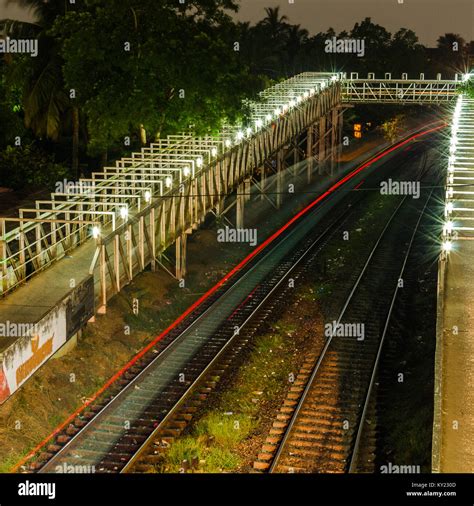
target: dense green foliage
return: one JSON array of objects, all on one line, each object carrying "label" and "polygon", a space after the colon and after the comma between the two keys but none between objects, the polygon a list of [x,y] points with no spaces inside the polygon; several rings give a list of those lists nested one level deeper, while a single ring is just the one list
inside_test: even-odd
[{"label": "dense green foliage", "polygon": [[55,163],[53,155],[49,155],[43,150],[32,144],[19,147],[7,146],[4,150],[0,151],[0,183],[16,190],[28,187],[53,187],[56,182],[65,178],[69,175],[67,170],[63,165]]},{"label": "dense green foliage", "polygon": [[207,13],[205,17],[187,14],[174,8],[176,2],[157,2],[153,0],[129,0],[118,4],[94,0],[88,0],[88,11],[70,13],[55,23],[52,33],[60,40],[64,62],[63,71],[68,89],[75,90],[77,103],[86,116],[90,148],[94,151],[102,151],[133,133],[138,133],[141,126],[155,138],[158,134],[185,130],[192,126],[198,132],[218,128],[225,118],[235,120],[241,109],[241,100],[259,88],[259,79],[250,77],[246,67],[242,66],[232,42],[236,36],[236,27],[222,11],[210,7],[221,2],[200,2]]},{"label": "dense green foliage", "polygon": [[[337,33],[331,28],[312,37],[298,25],[291,25],[286,17],[282,17],[277,9],[266,9],[267,17],[255,26],[251,26],[247,23],[239,23],[244,57],[254,72],[262,72],[276,78],[287,76],[304,71],[335,71],[360,72],[362,76],[374,71],[380,77],[387,71],[398,77],[405,72],[411,77],[419,77],[419,72],[424,72],[426,78],[434,78],[438,72],[451,79],[456,72],[465,72],[468,66],[469,54],[474,52],[474,41],[468,44],[457,34],[446,34],[438,38],[437,49],[428,49],[419,43],[418,36],[411,30],[402,27],[394,34],[389,33],[386,29],[367,18],[355,24],[351,30]],[[365,46],[363,56],[349,53],[334,53],[326,51],[326,41],[334,37],[364,40]]]},{"label": "dense green foliage", "polygon": [[[438,50],[428,50],[420,44],[415,33],[403,27],[393,35],[367,18],[354,25],[350,31],[336,34],[333,29],[312,36],[299,25],[293,25],[276,9],[266,9],[266,17],[255,25],[236,22],[231,16],[238,8],[238,0],[187,0],[182,4],[174,0],[88,0],[72,3],[61,0],[11,0],[34,11],[36,22],[30,23],[0,20],[0,28],[12,37],[38,39],[39,55],[35,59],[28,55],[5,55],[0,62],[0,153],[20,138],[23,146],[33,143],[29,148],[11,148],[5,155],[5,160],[12,158],[11,149],[20,149],[20,159],[26,149],[34,149],[43,156],[33,156],[26,164],[38,163],[42,170],[55,164],[46,152],[53,152],[58,163],[72,168],[68,175],[75,177],[87,166],[92,168],[165,134],[191,130],[201,134],[217,130],[224,121],[237,121],[243,116],[241,99],[255,96],[256,92],[273,82],[303,71],[326,71],[391,72],[395,75],[406,72],[414,77],[422,68],[428,78],[439,72],[448,75],[465,70],[469,47],[457,34],[445,34],[438,39]],[[325,49],[326,41],[333,37],[365,40],[365,55],[329,53]],[[12,160],[18,173],[16,182],[6,177],[7,172],[3,171],[0,184],[18,186],[19,182],[38,182],[30,175],[38,171]],[[51,160],[42,164],[39,159]]]}]

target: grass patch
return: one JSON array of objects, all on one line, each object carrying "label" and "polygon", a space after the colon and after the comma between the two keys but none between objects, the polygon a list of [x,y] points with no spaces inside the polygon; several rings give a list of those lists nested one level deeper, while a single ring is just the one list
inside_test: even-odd
[{"label": "grass patch", "polygon": [[19,454],[13,455],[13,454],[3,459],[2,460],[0,464],[0,472],[1,474],[10,473],[12,468],[17,464],[24,455],[23,454]]},{"label": "grass patch", "polygon": [[232,472],[241,469],[247,457],[244,453],[243,447],[257,433],[262,421],[261,410],[278,400],[289,387],[290,373],[296,374],[298,369],[295,365],[297,340],[296,336],[297,326],[292,320],[293,314],[290,310],[275,326],[271,332],[257,337],[252,350],[234,377],[230,386],[220,393],[215,407],[208,410],[196,421],[189,434],[177,439],[163,455],[163,461],[156,468],[156,472],[183,472],[187,471],[209,473]]},{"label": "grass patch", "polygon": [[167,454],[167,461],[171,472],[179,472],[183,467],[183,462],[191,462],[195,459],[203,460],[206,449],[205,445],[202,440],[190,437],[186,437],[177,440],[170,448]]},{"label": "grass patch", "polygon": [[[173,473],[182,473],[192,468],[195,471],[205,473],[219,473],[232,470],[236,468],[240,465],[240,458],[230,449],[224,447],[216,441],[216,444],[209,444],[209,439],[207,435],[203,435],[196,437],[187,436],[177,440],[169,449],[166,456],[166,463],[162,471]],[[220,441],[229,442],[226,438]]]},{"label": "grass patch", "polygon": [[205,460],[204,472],[211,473],[219,473],[232,470],[236,468],[240,465],[240,460],[238,456],[230,450],[219,447],[211,447]]},{"label": "grass patch", "polygon": [[250,416],[242,414],[239,415],[211,412],[199,421],[196,427],[196,433],[202,436],[206,436],[214,441],[218,445],[224,448],[236,445],[249,435],[254,425],[254,423]]}]

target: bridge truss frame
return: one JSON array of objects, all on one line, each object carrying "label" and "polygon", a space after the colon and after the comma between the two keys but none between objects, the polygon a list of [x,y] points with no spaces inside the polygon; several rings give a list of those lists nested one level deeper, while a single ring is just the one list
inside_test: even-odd
[{"label": "bridge truss frame", "polygon": [[[0,292],[5,296],[37,273],[50,266],[89,240],[96,240],[96,246],[89,272],[94,275],[97,305],[102,313],[109,299],[149,265],[154,269],[163,264],[163,253],[174,244],[176,264],[173,275],[180,280],[186,273],[186,238],[211,213],[222,216],[235,207],[237,229],[243,227],[245,203],[249,198],[252,185],[277,208],[281,205],[288,168],[302,159],[308,159],[305,177],[310,182],[315,166],[320,171],[334,169],[336,154],[341,145],[342,127],[341,86],[338,75],[323,73],[304,73],[262,92],[259,103],[250,103],[251,117],[247,128],[226,125],[218,136],[201,138],[186,134],[170,136],[116,162],[115,167],[107,167],[69,187],[66,192],[53,193],[50,199],[36,202],[35,208],[20,209],[18,218],[0,218]],[[232,195],[233,202],[226,208],[225,199]]]}]

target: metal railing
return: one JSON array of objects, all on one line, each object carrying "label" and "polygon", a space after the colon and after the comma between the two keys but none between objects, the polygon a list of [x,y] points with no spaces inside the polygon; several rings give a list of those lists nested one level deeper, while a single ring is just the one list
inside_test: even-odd
[{"label": "metal railing", "polygon": [[[245,157],[251,141],[268,138],[268,131],[276,124],[304,108],[339,79],[337,75],[325,73],[305,73],[294,77],[262,92],[258,102],[248,102],[251,113],[248,125],[225,125],[220,134],[210,137],[196,137],[192,135],[173,135],[154,143],[129,157],[117,161],[114,167],[105,167],[102,171],[93,173],[91,178],[82,178],[76,183],[67,183],[61,192],[52,193],[50,199],[36,202],[34,209],[20,209],[18,218],[0,218],[0,295],[5,295],[36,274],[59,260],[89,240],[108,235],[144,209],[153,207],[157,200],[169,198],[179,192],[182,185],[191,186],[200,174],[206,172],[211,164],[226,157],[231,151],[240,150],[242,155],[235,160]],[[168,211],[175,214],[182,211],[168,205]],[[213,188],[213,191],[227,192],[228,187]],[[204,187],[194,189],[204,192]]]},{"label": "metal railing", "polygon": [[357,73],[352,73],[350,78],[343,79],[343,101],[350,103],[392,103],[405,104],[409,103],[422,104],[435,104],[451,102],[458,96],[460,87],[465,80],[465,76],[457,77],[453,80],[442,80],[440,74],[436,80],[425,80],[423,73],[419,79],[408,79],[405,73],[400,79],[392,79],[391,74],[386,74],[384,79],[376,79],[372,73],[366,79],[360,78]]}]

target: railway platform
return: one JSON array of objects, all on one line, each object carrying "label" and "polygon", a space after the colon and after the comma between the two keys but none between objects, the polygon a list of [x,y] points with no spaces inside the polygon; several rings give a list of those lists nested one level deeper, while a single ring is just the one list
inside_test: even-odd
[{"label": "railway platform", "polygon": [[460,94],[454,111],[451,128],[450,153],[447,173],[443,254],[439,262],[437,340],[435,371],[435,400],[432,463],[433,472],[474,473],[474,291],[474,228],[472,224],[472,212],[474,208],[474,193],[472,189],[474,165],[473,149],[474,99]]},{"label": "railway platform", "polygon": [[435,371],[435,414],[433,440],[433,471],[444,473],[474,473],[474,265],[472,261],[474,254],[474,241],[466,240],[457,242],[456,249],[450,252],[448,260],[441,263],[437,337],[437,347]]}]

